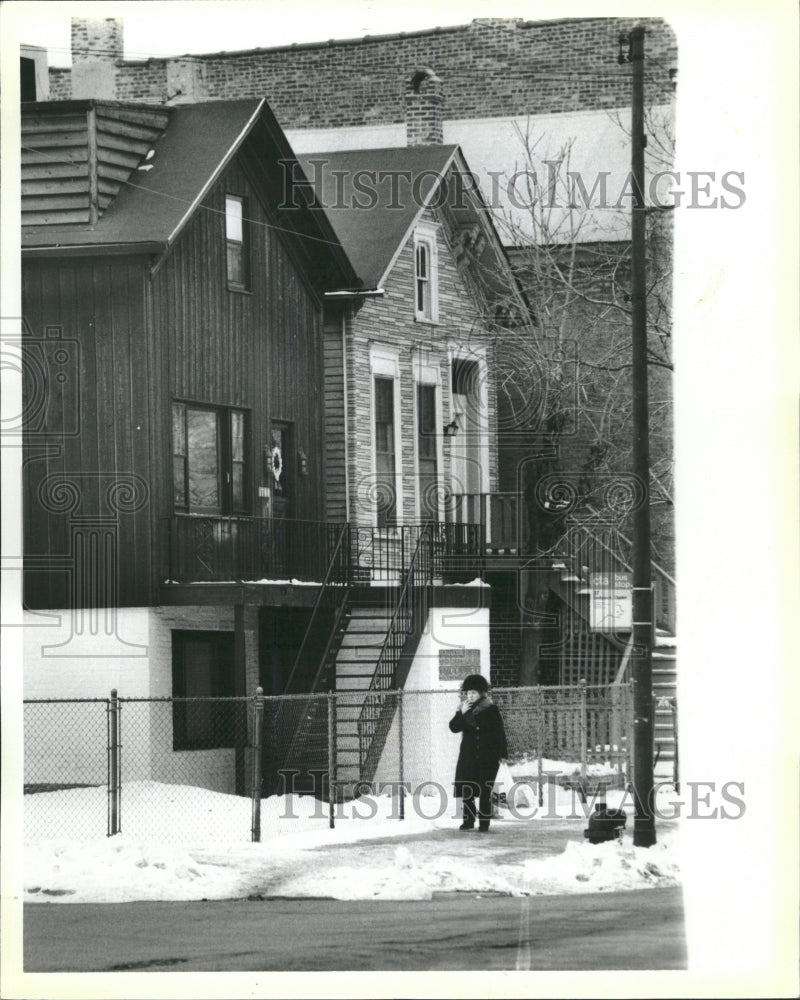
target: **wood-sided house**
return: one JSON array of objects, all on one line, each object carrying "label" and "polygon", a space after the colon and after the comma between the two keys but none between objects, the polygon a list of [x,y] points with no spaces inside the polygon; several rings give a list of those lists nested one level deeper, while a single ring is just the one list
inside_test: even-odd
[{"label": "wood-sided house", "polygon": [[[113,685],[125,696],[222,695],[283,691],[288,659],[284,652],[310,615],[316,589],[299,584],[324,578],[329,558],[331,530],[325,523],[323,304],[324,293],[358,288],[358,279],[332,228],[302,183],[302,208],[283,207],[285,165],[294,163],[291,150],[265,100],[247,99],[168,108],[95,100],[27,104],[22,109],[22,292],[25,333],[24,519],[25,687],[27,697],[104,697]],[[230,788],[233,777],[232,736],[215,732],[210,717],[184,715],[162,737],[171,750],[192,752],[211,787]]]}]

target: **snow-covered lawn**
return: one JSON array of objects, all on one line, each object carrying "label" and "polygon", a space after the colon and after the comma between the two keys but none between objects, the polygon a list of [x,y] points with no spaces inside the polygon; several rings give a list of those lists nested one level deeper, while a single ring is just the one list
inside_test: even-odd
[{"label": "snow-covered lawn", "polygon": [[[676,821],[660,824],[658,845],[648,850],[631,845],[632,810],[622,791],[608,792],[608,806],[625,805],[630,819],[622,842],[592,846],[581,838],[587,821],[572,791],[558,787],[547,788],[543,808],[528,790],[500,814],[489,835],[457,834],[456,803],[434,795],[406,799],[406,819],[397,819],[397,801],[387,794],[336,805],[335,829],[329,827],[327,806],[307,796],[270,797],[262,802],[262,843],[249,843],[251,805],[248,799],[185,786],[136,781],[125,785],[121,834],[107,839],[99,826],[92,838],[81,841],[54,836],[57,832],[78,829],[81,818],[105,815],[106,788],[73,789],[25,796],[24,899],[31,902],[107,902],[239,898],[249,896],[324,896],[343,899],[427,899],[434,893],[450,891],[495,892],[516,895],[570,893],[676,885],[679,881]],[[665,789],[660,796],[662,814],[670,816],[673,797]],[[543,844],[552,845],[552,853],[542,856]]]}]

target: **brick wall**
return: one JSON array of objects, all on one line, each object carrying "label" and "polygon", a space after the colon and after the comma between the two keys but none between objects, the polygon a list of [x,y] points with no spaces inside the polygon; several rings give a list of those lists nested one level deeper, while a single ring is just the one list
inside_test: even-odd
[{"label": "brick wall", "polygon": [[518,582],[516,573],[492,574],[487,578],[491,586],[491,600],[490,659],[491,665],[490,680],[493,687],[512,687],[520,684],[521,644],[520,612],[518,605]]},{"label": "brick wall", "polygon": [[[659,102],[672,93],[668,70],[677,64],[675,38],[669,26],[661,19],[588,18],[545,21],[478,19],[467,25],[403,34],[205,55],[177,60],[153,59],[142,62],[117,63],[117,99],[149,101],[217,99],[266,95],[283,128],[352,126],[405,121],[404,92],[409,75],[421,67],[429,67],[444,81],[449,119],[547,113],[627,106],[630,102],[629,67],[617,65],[618,34],[641,22],[647,26],[647,56],[650,61],[648,102]],[[51,98],[70,98],[70,70],[52,69]],[[184,72],[179,84],[169,64],[180,62]]]}]

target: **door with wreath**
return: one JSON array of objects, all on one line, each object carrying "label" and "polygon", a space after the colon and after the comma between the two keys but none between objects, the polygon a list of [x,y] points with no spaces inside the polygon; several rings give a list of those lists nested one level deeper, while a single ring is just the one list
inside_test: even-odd
[{"label": "door with wreath", "polygon": [[293,541],[290,530],[293,513],[293,472],[291,460],[292,452],[291,444],[292,428],[290,422],[272,421],[270,429],[270,440],[267,458],[272,497],[272,514],[268,541],[270,546],[270,564],[273,568],[273,573],[283,575],[288,573],[292,559],[292,549]]}]

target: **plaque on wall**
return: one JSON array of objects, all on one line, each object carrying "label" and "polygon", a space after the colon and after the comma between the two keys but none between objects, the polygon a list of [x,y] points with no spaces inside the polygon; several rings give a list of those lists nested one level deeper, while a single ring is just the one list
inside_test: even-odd
[{"label": "plaque on wall", "polygon": [[439,681],[459,681],[464,679],[468,674],[480,671],[480,649],[440,649],[438,653],[439,663]]}]

